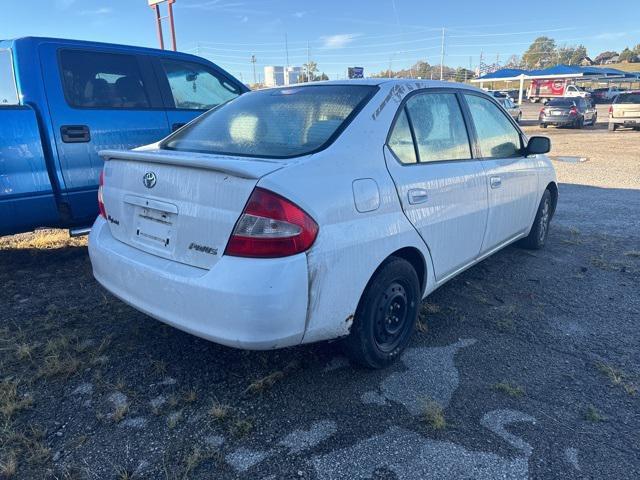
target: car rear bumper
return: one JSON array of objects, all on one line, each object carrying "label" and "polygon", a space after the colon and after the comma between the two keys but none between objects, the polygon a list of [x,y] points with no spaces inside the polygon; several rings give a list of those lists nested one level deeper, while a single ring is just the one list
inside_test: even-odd
[{"label": "car rear bumper", "polygon": [[640,126],[640,117],[623,117],[613,118],[609,117],[609,123],[613,123],[617,125]]},{"label": "car rear bumper", "polygon": [[255,259],[223,256],[210,271],[157,257],[120,242],[112,236],[107,223],[102,217],[98,217],[89,236],[89,253],[95,278],[108,290],[123,301],[156,319],[192,334],[228,346],[257,350],[278,348],[300,344],[305,330],[308,295],[308,279],[306,254],[274,259]]},{"label": "car rear bumper", "polygon": [[570,125],[575,123],[578,117],[572,116],[573,117],[565,116],[546,116],[539,119],[539,123],[543,124],[561,126],[566,125]]}]

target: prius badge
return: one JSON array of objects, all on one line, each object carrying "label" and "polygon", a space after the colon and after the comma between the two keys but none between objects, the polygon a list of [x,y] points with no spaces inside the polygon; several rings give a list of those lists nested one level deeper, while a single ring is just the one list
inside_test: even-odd
[{"label": "prius badge", "polygon": [[156,179],[156,174],[153,172],[148,172],[144,174],[143,179],[143,183],[145,187],[150,189],[154,187],[156,185],[157,177]]}]

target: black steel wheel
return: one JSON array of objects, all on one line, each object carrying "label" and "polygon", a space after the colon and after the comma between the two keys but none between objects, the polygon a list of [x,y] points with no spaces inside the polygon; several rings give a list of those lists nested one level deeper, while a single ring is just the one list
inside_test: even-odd
[{"label": "black steel wheel", "polygon": [[366,287],[358,306],[350,334],[344,341],[345,350],[349,357],[357,363],[370,368],[383,368],[396,360],[405,348],[409,341],[414,328],[421,299],[420,282],[414,268],[407,260],[398,257],[390,256],[376,271]]}]

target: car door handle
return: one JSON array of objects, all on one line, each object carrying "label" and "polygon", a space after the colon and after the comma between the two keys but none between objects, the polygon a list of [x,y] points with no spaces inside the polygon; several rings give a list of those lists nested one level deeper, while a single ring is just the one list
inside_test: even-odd
[{"label": "car door handle", "polygon": [[64,125],[59,128],[60,130],[63,143],[85,143],[91,141],[90,130],[88,126],[84,125]]},{"label": "car door handle", "polygon": [[172,126],[172,131],[174,131],[174,132],[179,129],[186,125],[186,123],[174,123]]},{"label": "car door handle", "polygon": [[412,205],[424,203],[428,200],[428,191],[424,189],[419,188],[417,189],[412,189],[408,191],[408,198],[409,204],[413,204]]},{"label": "car door handle", "polygon": [[490,176],[490,187],[493,189],[499,188],[501,186],[502,182],[500,177],[496,176],[492,176],[491,178]]}]

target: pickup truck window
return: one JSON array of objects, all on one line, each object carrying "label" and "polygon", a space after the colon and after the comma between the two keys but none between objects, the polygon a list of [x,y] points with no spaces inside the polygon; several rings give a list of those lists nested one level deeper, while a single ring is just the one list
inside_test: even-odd
[{"label": "pickup truck window", "polygon": [[236,97],[241,93],[236,86],[229,83],[221,76],[201,65],[191,62],[160,59],[170,87],[176,109],[206,110],[212,108]]},{"label": "pickup truck window", "polygon": [[13,68],[11,51],[4,49],[6,50],[0,50],[0,106],[13,105],[19,104],[19,100],[17,90]]},{"label": "pickup truck window", "polygon": [[70,106],[82,108],[108,108],[131,109],[149,108],[150,104],[140,72],[136,57],[132,55],[94,52],[96,51],[64,50],[60,52],[61,72],[65,96]]}]

